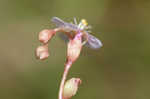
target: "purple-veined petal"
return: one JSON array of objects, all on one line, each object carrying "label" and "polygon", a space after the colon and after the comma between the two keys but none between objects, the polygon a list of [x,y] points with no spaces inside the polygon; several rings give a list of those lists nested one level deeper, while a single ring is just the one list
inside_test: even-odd
[{"label": "purple-veined petal", "polygon": [[92,49],[97,49],[102,47],[103,45],[101,41],[97,38],[90,34],[88,34],[88,40],[86,44],[86,46]]}]

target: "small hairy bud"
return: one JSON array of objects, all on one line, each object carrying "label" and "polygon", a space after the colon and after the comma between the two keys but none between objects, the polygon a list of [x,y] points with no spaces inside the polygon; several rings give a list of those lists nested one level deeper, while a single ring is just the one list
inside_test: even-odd
[{"label": "small hairy bud", "polygon": [[68,45],[67,54],[67,60],[72,62],[77,61],[75,60],[79,57],[82,47],[82,43],[81,39],[75,39],[77,38],[74,39],[69,41]]},{"label": "small hairy bud", "polygon": [[36,57],[41,60],[47,59],[49,55],[48,49],[48,45],[43,45],[38,47],[37,46],[36,53]]},{"label": "small hairy bud", "polygon": [[49,40],[55,35],[56,31],[54,30],[45,29],[43,30],[39,33],[39,41],[44,44],[48,43]]},{"label": "small hairy bud", "polygon": [[66,99],[68,99],[75,95],[78,89],[79,84],[81,84],[81,82],[80,78],[71,78],[70,80],[66,81],[63,92],[63,97]]}]

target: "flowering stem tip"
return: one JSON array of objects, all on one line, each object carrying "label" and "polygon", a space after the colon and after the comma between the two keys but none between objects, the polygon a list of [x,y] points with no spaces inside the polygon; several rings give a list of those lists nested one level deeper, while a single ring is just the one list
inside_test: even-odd
[{"label": "flowering stem tip", "polygon": [[65,22],[57,17],[53,17],[52,20],[53,23],[56,24],[56,28],[52,29],[45,29],[40,32],[39,31],[38,39],[41,43],[41,45],[36,48],[36,57],[41,60],[47,59],[49,55],[48,48],[48,44],[49,42],[54,36],[57,32],[60,32],[68,38],[65,38],[69,40],[67,46],[67,55],[66,60],[67,60],[65,64],[64,72],[61,80],[59,92],[58,99],[69,99],[76,94],[76,93],[78,89],[79,84],[81,84],[81,82],[80,78],[71,78],[71,79],[66,81],[67,77],[67,76],[72,65],[78,58],[81,52],[83,45],[85,45],[90,48],[95,49],[97,49],[101,47],[102,45],[101,41],[97,38],[95,36],[91,35],[89,30],[90,28],[90,27],[85,19],[82,19],[79,24],[77,22],[75,18],[74,19],[74,23],[71,23]]}]

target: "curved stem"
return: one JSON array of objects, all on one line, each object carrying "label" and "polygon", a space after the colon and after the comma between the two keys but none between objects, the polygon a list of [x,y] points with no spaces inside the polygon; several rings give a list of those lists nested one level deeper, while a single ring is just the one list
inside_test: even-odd
[{"label": "curved stem", "polygon": [[62,78],[60,85],[59,92],[58,99],[64,99],[63,96],[63,91],[65,82],[70,68],[72,64],[72,62],[70,61],[68,62],[66,63],[68,64],[65,64],[64,72]]}]

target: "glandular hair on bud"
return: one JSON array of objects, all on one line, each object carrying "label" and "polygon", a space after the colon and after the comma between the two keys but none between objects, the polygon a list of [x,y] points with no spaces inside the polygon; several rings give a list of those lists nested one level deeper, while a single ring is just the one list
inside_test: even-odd
[{"label": "glandular hair on bud", "polygon": [[47,59],[49,55],[48,49],[48,45],[43,45],[38,47],[37,46],[36,53],[36,57],[41,60]]},{"label": "glandular hair on bud", "polygon": [[49,29],[46,29],[42,30],[39,34],[39,41],[44,44],[48,43],[49,40],[55,35],[56,31],[54,30]]},{"label": "glandular hair on bud", "polygon": [[63,97],[66,99],[68,99],[75,95],[78,89],[79,85],[80,83],[81,85],[81,81],[80,78],[71,78],[70,80],[66,81],[65,86],[64,84]]}]

